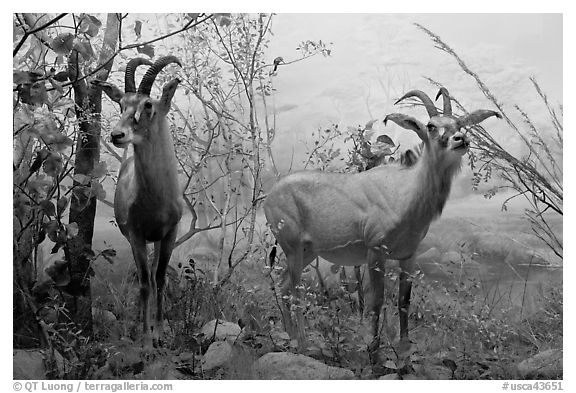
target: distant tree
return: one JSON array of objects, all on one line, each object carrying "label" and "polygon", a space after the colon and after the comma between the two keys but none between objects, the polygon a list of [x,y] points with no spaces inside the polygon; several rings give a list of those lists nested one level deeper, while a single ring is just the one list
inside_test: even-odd
[{"label": "distant tree", "polygon": [[267,53],[273,18],[273,14],[218,14],[208,23],[197,29],[190,30],[184,35],[186,42],[174,45],[171,50],[183,59],[183,91],[188,100],[185,106],[177,102],[173,117],[178,155],[186,182],[184,197],[192,217],[189,229],[176,243],[181,244],[201,232],[211,229],[218,229],[214,246],[219,250],[218,262],[210,274],[213,282],[218,288],[229,281],[236,267],[251,256],[253,251],[258,202],[263,198],[262,179],[264,168],[269,167],[277,174],[271,148],[276,130],[274,107],[268,102],[274,93],[273,78],[288,65],[315,55],[330,55],[327,45],[321,42],[306,41],[299,45],[300,56],[293,60],[278,57],[268,60]]}]

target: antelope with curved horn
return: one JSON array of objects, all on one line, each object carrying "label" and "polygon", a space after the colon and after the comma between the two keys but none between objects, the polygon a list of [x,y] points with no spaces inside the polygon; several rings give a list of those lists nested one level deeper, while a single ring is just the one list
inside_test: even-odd
[{"label": "antelope with curved horn", "polygon": [[[318,256],[338,265],[368,264],[371,290],[370,321],[374,339],[370,347],[371,352],[379,347],[378,327],[380,311],[383,305],[384,287],[383,275],[385,259],[399,260],[401,269],[398,302],[401,340],[408,344],[408,313],[411,290],[411,281],[416,249],[426,234],[432,221],[440,215],[448,197],[453,177],[459,172],[462,157],[469,149],[469,140],[460,128],[476,124],[492,116],[501,117],[499,113],[489,110],[479,110],[458,118],[453,116],[447,89],[440,89],[444,99],[444,114],[439,114],[431,99],[422,91],[412,90],[399,99],[396,104],[410,97],[416,97],[422,101],[430,118],[426,125],[413,117],[398,113],[389,114],[383,121],[386,125],[390,120],[403,128],[414,131],[422,141],[422,151],[418,159],[410,160],[410,166],[396,163],[376,167],[364,172],[352,174],[330,173],[318,171],[301,171],[286,176],[273,187],[264,203],[265,214],[272,231],[286,256],[286,268],[281,289],[284,295],[299,295],[295,290],[301,281],[302,270]],[[289,334],[304,343],[303,314],[296,307],[295,322],[285,304],[283,312]]]},{"label": "antelope with curved horn", "polygon": [[[116,147],[126,148],[129,144],[133,145],[134,154],[121,164],[114,200],[114,214],[120,230],[130,243],[137,268],[140,287],[140,311],[143,321],[143,343],[146,348],[160,344],[164,322],[163,303],[166,271],[174,245],[177,232],[177,225],[182,215],[181,192],[177,176],[177,162],[173,142],[166,118],[173,96],[180,81],[176,78],[165,85],[160,100],[151,99],[150,92],[156,77],[162,69],[172,62],[182,66],[175,56],[165,56],[153,63],[143,58],[137,58],[130,60],[126,68],[125,79],[125,93],[111,83],[93,80],[94,85],[101,87],[109,97],[120,105],[122,116],[111,132],[111,140]],[[135,83],[135,71],[139,65],[149,65],[137,91]],[[150,323],[150,293],[156,301],[156,308],[154,324]],[[148,266],[147,245],[150,241],[154,243],[154,257],[150,267]]]}]

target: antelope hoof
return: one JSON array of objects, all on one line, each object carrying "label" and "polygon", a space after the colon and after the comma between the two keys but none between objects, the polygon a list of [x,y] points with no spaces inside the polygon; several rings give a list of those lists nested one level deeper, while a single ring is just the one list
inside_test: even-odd
[{"label": "antelope hoof", "polygon": [[163,337],[163,333],[161,330],[155,329],[153,333],[153,335],[152,339],[154,347],[159,348],[163,347],[165,341]]},{"label": "antelope hoof", "polygon": [[369,345],[368,343],[367,349],[373,374],[376,375],[384,375],[385,370],[380,361],[379,351],[380,347],[380,342],[379,338],[375,337]]},{"label": "antelope hoof", "polygon": [[166,342],[161,334],[160,336],[154,337],[153,340],[153,344],[155,348],[162,348],[165,346]]},{"label": "antelope hoof", "polygon": [[379,338],[375,337],[370,343],[367,347],[367,350],[370,356],[372,356],[372,354],[377,354],[378,351],[380,347],[380,342]]},{"label": "antelope hoof", "polygon": [[407,336],[401,338],[398,344],[398,353],[402,356],[410,356],[412,348],[412,343],[408,337]]},{"label": "antelope hoof", "polygon": [[146,335],[148,336],[144,336],[142,340],[142,346],[145,352],[146,351],[147,352],[155,350],[154,349],[154,343],[151,337],[152,336]]}]

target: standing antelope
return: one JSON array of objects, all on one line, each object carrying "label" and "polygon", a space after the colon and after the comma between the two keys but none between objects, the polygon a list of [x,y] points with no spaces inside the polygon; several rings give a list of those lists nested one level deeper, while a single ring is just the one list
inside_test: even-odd
[{"label": "standing antelope", "polygon": [[[135,153],[121,164],[114,200],[114,214],[120,230],[130,243],[137,268],[140,287],[140,305],[143,322],[143,343],[145,347],[159,345],[162,338],[163,322],[163,301],[166,271],[174,245],[177,232],[177,225],[182,215],[181,192],[177,176],[177,164],[174,145],[166,119],[173,96],[180,81],[176,78],[165,85],[160,100],[152,100],[149,95],[157,74],[166,66],[171,63],[181,64],[175,56],[166,56],[153,63],[139,57],[129,61],[125,74],[125,94],[113,84],[94,80],[95,85],[100,86],[107,95],[121,106],[121,118],[111,132],[111,140],[115,146],[126,148],[131,142]],[[143,77],[137,92],[135,84],[135,69],[141,65],[151,65]],[[149,299],[151,291],[156,300],[155,324],[151,327]],[[154,242],[154,255],[151,267],[148,266],[147,247],[148,242]]]},{"label": "standing antelope", "polygon": [[[449,194],[453,177],[458,173],[463,155],[469,150],[469,140],[460,128],[477,124],[491,116],[501,117],[499,113],[489,110],[479,110],[458,118],[452,115],[450,98],[446,89],[442,88],[436,98],[442,95],[444,100],[443,115],[439,114],[431,99],[422,91],[412,90],[399,99],[396,104],[409,97],[419,97],[427,110],[430,119],[426,125],[411,116],[396,113],[386,116],[384,123],[392,121],[403,128],[414,131],[422,141],[421,155],[414,163],[412,158],[407,166],[395,163],[374,168],[368,171],[352,174],[329,173],[318,171],[301,171],[284,177],[271,190],[264,204],[265,215],[278,242],[286,255],[286,268],[281,289],[284,295],[293,294],[301,279],[302,270],[318,256],[338,265],[368,264],[371,289],[370,321],[374,339],[370,347],[372,351],[379,347],[378,325],[384,294],[384,263],[387,258],[399,260],[401,269],[398,301],[401,341],[408,343],[408,312],[411,289],[411,276],[417,247],[426,234],[432,221],[440,215]],[[300,342],[304,342],[302,310],[295,310],[296,319],[295,324],[285,303],[283,310],[288,332]]]}]

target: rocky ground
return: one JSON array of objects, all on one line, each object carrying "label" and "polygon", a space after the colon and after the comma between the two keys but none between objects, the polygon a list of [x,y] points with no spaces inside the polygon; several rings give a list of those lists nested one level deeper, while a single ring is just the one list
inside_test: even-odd
[{"label": "rocky ground", "polygon": [[[198,336],[202,338],[197,352],[183,352],[175,350],[159,349],[144,352],[137,344],[126,339],[110,345],[108,358],[94,373],[93,378],[98,379],[256,379],[272,380],[277,379],[303,380],[326,379],[372,379],[377,378],[368,370],[353,370],[329,365],[311,356],[278,350],[290,346],[289,337],[283,332],[275,332],[270,335],[269,340],[275,342],[276,352],[273,347],[265,348],[264,339],[254,346],[255,338],[247,335],[236,323],[212,320],[205,325]],[[50,357],[50,350],[13,350],[14,379],[20,380],[37,379],[49,379],[65,374],[66,368],[70,366],[57,351]],[[398,372],[388,368],[388,373],[378,377],[385,380],[396,379],[452,379],[458,366],[447,354],[438,354],[437,360],[428,357],[426,362],[415,359],[409,368]],[[563,368],[562,349],[551,349],[539,353],[517,364],[518,375],[523,378],[535,378],[552,379],[561,377]]]}]

